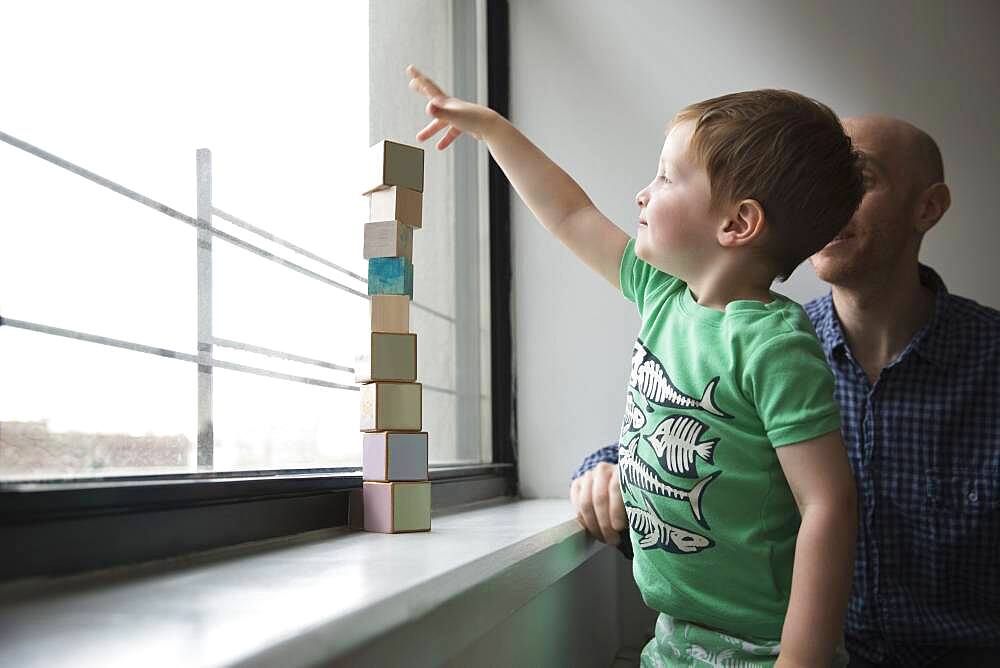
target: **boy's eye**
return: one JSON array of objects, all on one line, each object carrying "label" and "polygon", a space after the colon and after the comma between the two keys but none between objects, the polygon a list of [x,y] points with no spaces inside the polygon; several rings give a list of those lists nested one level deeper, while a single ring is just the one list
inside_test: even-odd
[{"label": "boy's eye", "polygon": [[657,178],[662,181],[670,183],[670,179],[665,175],[663,174],[659,174]]}]

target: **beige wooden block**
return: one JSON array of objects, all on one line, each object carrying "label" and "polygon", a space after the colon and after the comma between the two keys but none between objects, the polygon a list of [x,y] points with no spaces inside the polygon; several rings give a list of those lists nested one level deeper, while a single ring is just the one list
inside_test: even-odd
[{"label": "beige wooden block", "polygon": [[413,228],[422,228],[422,193],[417,191],[402,187],[392,187],[370,193],[370,214],[369,218],[370,222],[396,221]]},{"label": "beige wooden block", "polygon": [[380,382],[366,383],[360,387],[360,430],[365,432],[386,431],[420,431],[422,427],[422,386],[418,383]]},{"label": "beige wooden block", "polygon": [[413,228],[396,221],[385,221],[368,223],[364,226],[364,247],[363,251],[365,259],[376,257],[404,257],[412,261],[412,250]]},{"label": "beige wooden block", "polygon": [[363,485],[365,530],[386,533],[396,533],[422,531],[429,531],[431,527],[431,482],[372,482],[364,481]]},{"label": "beige wooden block", "polygon": [[372,191],[393,186],[400,186],[419,192],[423,192],[423,166],[424,152],[421,148],[383,139],[370,148],[370,182],[365,194]]},{"label": "beige wooden block", "polygon": [[371,332],[409,333],[409,297],[405,295],[370,295]]},{"label": "beige wooden block", "polygon": [[371,332],[369,350],[356,358],[355,371],[355,381],[361,383],[367,383],[375,381],[389,381],[412,382],[416,380],[417,366],[417,335],[409,333],[397,333]]}]

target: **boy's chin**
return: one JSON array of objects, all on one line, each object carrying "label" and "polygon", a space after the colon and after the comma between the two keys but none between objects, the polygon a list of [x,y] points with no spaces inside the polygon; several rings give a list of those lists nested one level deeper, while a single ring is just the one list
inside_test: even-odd
[{"label": "boy's chin", "polygon": [[676,275],[676,269],[670,261],[659,254],[652,252],[640,238],[636,240],[635,249],[635,255],[648,264],[661,271],[672,275]]}]

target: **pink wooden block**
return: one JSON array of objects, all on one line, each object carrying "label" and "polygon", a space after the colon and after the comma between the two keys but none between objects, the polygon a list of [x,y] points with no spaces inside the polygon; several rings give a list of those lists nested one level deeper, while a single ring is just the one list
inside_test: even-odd
[{"label": "pink wooden block", "polygon": [[389,533],[430,531],[431,482],[375,482],[363,481],[364,509],[364,527],[366,531]]}]

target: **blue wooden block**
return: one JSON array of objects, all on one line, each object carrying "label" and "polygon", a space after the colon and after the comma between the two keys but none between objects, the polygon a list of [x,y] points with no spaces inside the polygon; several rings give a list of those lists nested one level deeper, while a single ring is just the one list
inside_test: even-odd
[{"label": "blue wooden block", "polygon": [[406,295],[413,299],[413,265],[404,257],[382,257],[368,259],[368,295]]}]

